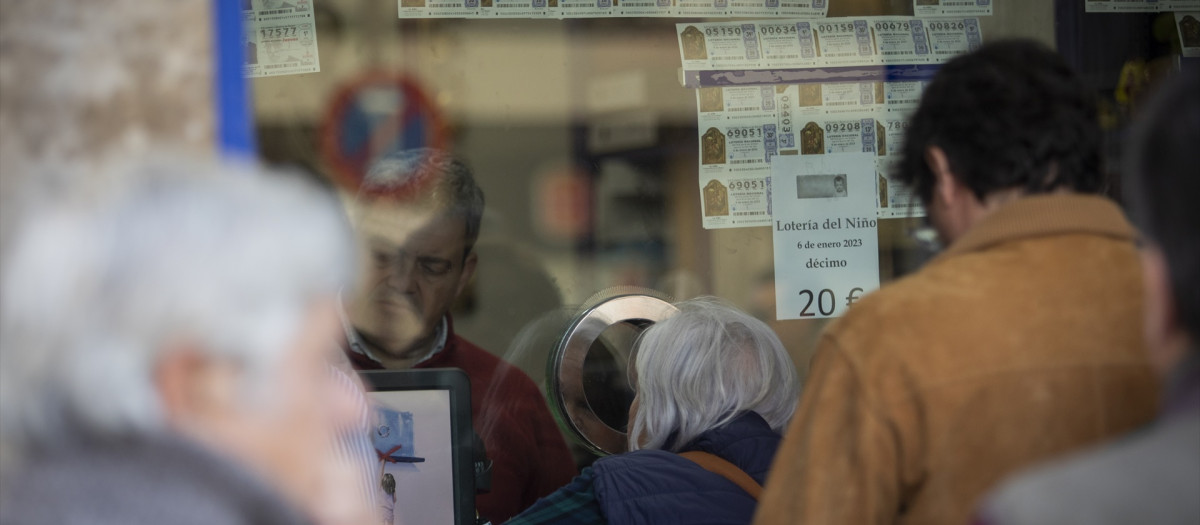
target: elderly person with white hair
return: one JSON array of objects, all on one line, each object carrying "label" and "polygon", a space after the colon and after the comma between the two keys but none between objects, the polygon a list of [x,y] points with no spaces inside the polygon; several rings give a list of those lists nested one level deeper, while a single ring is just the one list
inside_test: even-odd
[{"label": "elderly person with white hair", "polygon": [[743,524],[751,522],[759,491],[797,403],[800,385],[794,365],[777,336],[762,322],[733,307],[712,299],[700,299],[678,303],[680,313],[647,329],[638,343],[632,374],[637,394],[629,413],[629,452],[600,459],[565,487],[538,502],[511,521],[510,525],[555,524]]},{"label": "elderly person with white hair", "polygon": [[354,399],[329,371],[339,327],[337,292],[353,277],[353,243],[333,198],[298,180],[254,169],[192,163],[189,159],[139,167],[104,197],[62,198],[25,218],[5,248],[0,293],[0,437],[3,483],[0,493],[0,523],[114,524],[141,523],[204,524],[280,524],[373,520],[356,497],[354,471],[335,454],[336,429],[350,427],[358,417]]}]

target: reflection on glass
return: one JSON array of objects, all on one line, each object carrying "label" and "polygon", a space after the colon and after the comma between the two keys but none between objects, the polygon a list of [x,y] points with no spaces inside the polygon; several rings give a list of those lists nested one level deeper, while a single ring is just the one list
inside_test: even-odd
[{"label": "reflection on glass", "polygon": [[622,322],[607,328],[590,347],[583,364],[583,386],[585,398],[590,408],[603,423],[614,430],[623,433],[627,433],[628,411],[635,395],[628,381],[628,367],[631,351],[638,337],[646,325],[639,326],[629,322]]}]

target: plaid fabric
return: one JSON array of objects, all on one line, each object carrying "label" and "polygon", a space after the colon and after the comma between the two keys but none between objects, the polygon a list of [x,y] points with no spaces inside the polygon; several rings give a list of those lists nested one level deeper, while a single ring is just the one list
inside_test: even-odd
[{"label": "plaid fabric", "polygon": [[593,475],[591,467],[585,469],[567,485],[539,500],[523,512],[506,523],[506,525],[606,525],[607,521],[603,517],[599,503],[596,499],[593,487]]}]

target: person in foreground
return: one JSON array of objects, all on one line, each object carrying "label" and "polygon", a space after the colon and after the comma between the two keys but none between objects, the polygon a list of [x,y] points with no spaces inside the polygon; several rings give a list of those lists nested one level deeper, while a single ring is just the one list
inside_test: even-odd
[{"label": "person in foreground", "polygon": [[1036,462],[1134,429],[1152,419],[1158,397],[1157,383],[1144,356],[1140,320],[1142,290],[1134,230],[1115,203],[1103,197],[1096,110],[1088,88],[1052,50],[1031,41],[995,42],[946,63],[926,89],[907,134],[898,177],[917,192],[947,249],[920,270],[863,298],[827,328],[820,338],[803,399],[771,472],[755,523],[874,524],[959,524],[969,522],[978,498],[1004,475]]},{"label": "person in foreground", "polygon": [[983,506],[977,521],[980,525],[1057,524],[1118,524],[1151,523],[1163,525],[1200,523],[1200,307],[1200,209],[1193,201],[1200,191],[1196,168],[1200,160],[1195,147],[1200,143],[1200,70],[1193,70],[1170,81],[1153,100],[1133,134],[1132,150],[1125,171],[1125,187],[1134,217],[1145,237],[1142,253],[1143,275],[1146,288],[1145,308],[1146,340],[1154,367],[1167,380],[1168,390],[1158,420],[1152,425],[1105,446],[1032,471],[1003,484]]},{"label": "person in foreground", "polygon": [[509,521],[509,525],[562,524],[730,525],[750,523],[758,493],[785,428],[794,411],[800,386],[795,368],[778,338],[764,323],[732,307],[710,298],[678,303],[680,313],[647,329],[637,346],[632,377],[637,392],[629,413],[629,452],[600,459],[565,486]]},{"label": "person in foreground", "polygon": [[353,240],[333,198],[297,180],[255,169],[205,164],[190,158],[171,158],[129,169],[127,178],[101,196],[63,196],[23,219],[12,242],[5,246],[0,304],[0,523],[117,524],[249,524],[364,523],[377,521],[358,493],[361,475],[335,451],[338,429],[352,428],[358,419],[356,401],[331,372],[331,341],[339,337],[338,290],[353,281]]}]

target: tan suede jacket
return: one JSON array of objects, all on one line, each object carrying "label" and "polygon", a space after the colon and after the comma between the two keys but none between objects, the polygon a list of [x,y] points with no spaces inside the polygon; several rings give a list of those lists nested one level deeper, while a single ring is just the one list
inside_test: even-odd
[{"label": "tan suede jacket", "polygon": [[776,458],[756,517],[755,524],[965,524],[979,497],[1002,476],[1020,468],[1127,431],[1153,419],[1159,390],[1143,354],[1141,313],[1142,293],[1134,230],[1114,203],[1096,196],[1050,195],[1022,198],[994,212],[917,273],[893,283],[861,300],[823,333],[798,412]]}]

